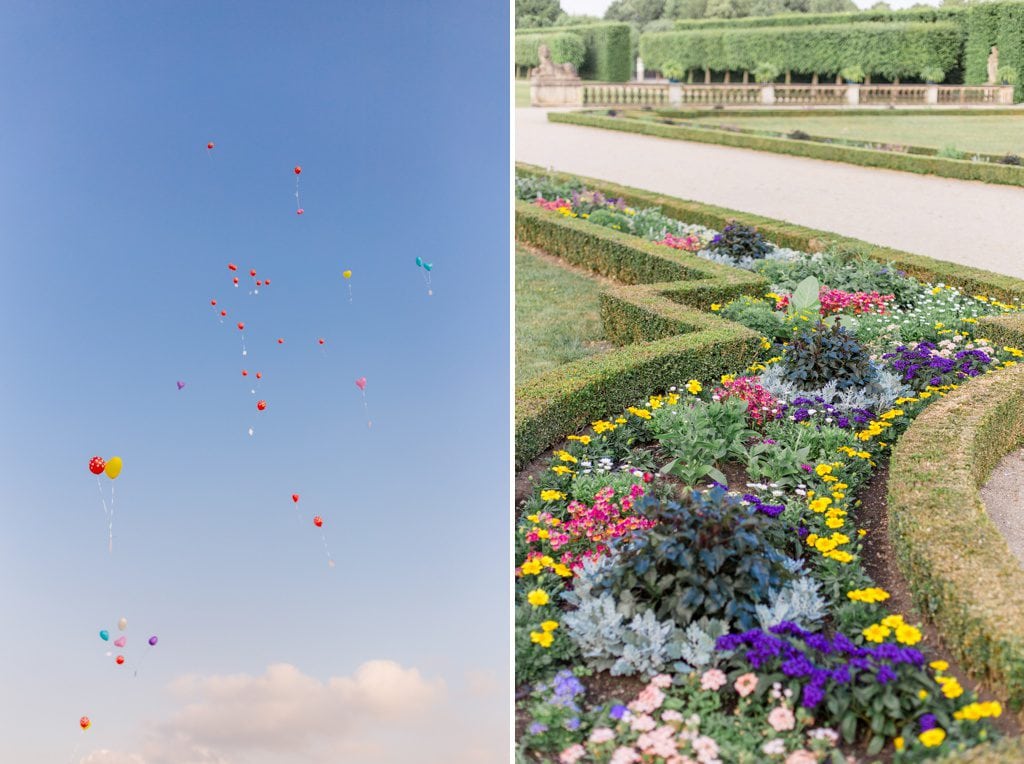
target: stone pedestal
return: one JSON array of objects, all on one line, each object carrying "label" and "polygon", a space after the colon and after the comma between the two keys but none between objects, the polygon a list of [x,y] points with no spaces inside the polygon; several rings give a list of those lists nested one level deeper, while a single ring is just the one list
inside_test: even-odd
[{"label": "stone pedestal", "polygon": [[531,78],[531,106],[545,107],[550,106],[583,106],[583,85],[579,79],[536,77]]},{"label": "stone pedestal", "polygon": [[636,60],[636,78],[638,82],[643,82],[645,78],[645,70],[643,61],[639,56]]},{"label": "stone pedestal", "polygon": [[774,85],[769,84],[767,85],[763,85],[760,89],[760,103],[764,105],[774,105],[776,101]]},{"label": "stone pedestal", "polygon": [[846,87],[845,96],[847,105],[852,106],[858,106],[860,101],[859,94],[860,86],[856,84],[851,84]]},{"label": "stone pedestal", "polygon": [[929,85],[926,90],[925,95],[925,102],[929,105],[934,105],[938,104],[938,87],[935,85]]},{"label": "stone pedestal", "polygon": [[672,106],[680,106],[682,103],[682,86],[678,83],[670,83],[668,87],[668,92],[669,104]]}]

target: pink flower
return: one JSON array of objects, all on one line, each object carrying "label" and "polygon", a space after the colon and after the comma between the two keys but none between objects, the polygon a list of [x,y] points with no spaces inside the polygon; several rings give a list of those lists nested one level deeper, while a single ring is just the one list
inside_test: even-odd
[{"label": "pink flower", "polygon": [[705,690],[711,690],[716,691],[724,685],[727,681],[726,675],[721,670],[715,669],[710,669],[703,674],[701,678],[701,688]]},{"label": "pink flower", "polygon": [[740,697],[747,697],[756,689],[758,682],[757,676],[753,673],[748,673],[738,677],[734,684],[734,688]]},{"label": "pink flower", "polygon": [[667,674],[660,674],[655,676],[650,680],[650,684],[656,687],[664,689],[670,687],[672,683],[672,677]]},{"label": "pink flower", "polygon": [[631,719],[630,724],[632,731],[647,732],[654,729],[657,725],[653,718],[646,714],[639,714]]},{"label": "pink flower", "polygon": [[609,764],[636,764],[641,761],[641,757],[636,750],[630,747],[622,746],[615,750],[610,760]]},{"label": "pink flower", "polygon": [[697,756],[697,761],[703,764],[711,764],[718,761],[717,757],[719,752],[719,748],[717,742],[713,739],[707,736],[702,735],[694,739],[691,743],[693,749]]},{"label": "pink flower", "polygon": [[615,739],[615,733],[612,729],[605,727],[600,727],[593,730],[588,739],[590,743],[597,744],[602,744]]},{"label": "pink flower", "polygon": [[660,707],[664,701],[665,697],[664,693],[657,687],[652,682],[642,690],[635,700],[629,704],[629,710],[635,713],[651,713]]},{"label": "pink flower", "polygon": [[559,757],[560,764],[574,764],[581,758],[586,755],[586,751],[582,745],[577,743],[562,751]]},{"label": "pink flower", "polygon": [[784,731],[793,730],[795,726],[795,718],[793,712],[784,706],[779,706],[772,709],[768,717],[768,722],[773,729],[778,732]]},{"label": "pink flower", "polygon": [[785,760],[785,764],[816,764],[817,760],[817,756],[812,752],[805,749],[799,749],[789,754]]},{"label": "pink flower", "polygon": [[642,754],[666,758],[675,754],[677,750],[675,739],[675,729],[669,726],[662,726],[654,731],[642,734],[638,738],[635,745],[641,750]]},{"label": "pink flower", "polygon": [[677,722],[681,723],[683,720],[682,714],[678,711],[670,709],[663,712],[661,717],[662,721],[668,723]]}]

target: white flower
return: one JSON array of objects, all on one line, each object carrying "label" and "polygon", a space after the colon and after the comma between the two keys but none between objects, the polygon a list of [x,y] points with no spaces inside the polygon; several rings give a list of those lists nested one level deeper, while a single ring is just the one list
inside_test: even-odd
[{"label": "white flower", "polygon": [[786,751],[785,741],[780,738],[775,738],[764,743],[761,748],[763,753],[770,756],[773,755],[783,755]]}]

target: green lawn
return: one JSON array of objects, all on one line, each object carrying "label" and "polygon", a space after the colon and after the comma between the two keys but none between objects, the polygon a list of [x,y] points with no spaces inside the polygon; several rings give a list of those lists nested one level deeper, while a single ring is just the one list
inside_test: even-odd
[{"label": "green lawn", "polygon": [[514,79],[515,97],[515,108],[530,107],[530,84],[528,80]]},{"label": "green lawn", "polygon": [[602,287],[597,280],[539,257],[517,243],[515,268],[516,380],[517,384],[561,364],[591,355],[606,348],[599,313],[599,294]]},{"label": "green lawn", "polygon": [[700,119],[702,125],[728,125],[740,128],[788,132],[798,129],[815,136],[838,137],[882,143],[931,147],[938,149],[951,146],[961,151],[1000,154],[1011,153],[1024,156],[1024,110],[1020,116],[999,115],[987,116],[919,116],[915,115],[875,116],[817,116],[801,114],[790,117],[767,117],[745,116],[740,118],[710,117]]}]

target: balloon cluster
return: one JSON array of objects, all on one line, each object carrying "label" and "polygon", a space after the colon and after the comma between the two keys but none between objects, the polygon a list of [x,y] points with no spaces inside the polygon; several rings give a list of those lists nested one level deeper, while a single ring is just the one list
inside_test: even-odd
[{"label": "balloon cluster", "polygon": [[120,457],[115,456],[106,461],[102,458],[98,456],[94,456],[89,462],[89,470],[97,476],[105,473],[108,478],[112,480],[116,479],[122,470],[123,462]]},{"label": "balloon cluster", "polygon": [[432,290],[431,286],[430,273],[433,267],[432,263],[425,262],[421,257],[417,256],[415,260],[417,266],[423,268],[425,281],[428,287],[428,296],[432,296]]},{"label": "balloon cluster", "polygon": [[[112,644],[119,649],[123,649],[127,643],[127,637],[123,635],[113,640]],[[118,621],[117,626],[118,630],[122,632],[126,630],[128,622],[125,617],[121,617]],[[110,631],[102,628],[99,632],[99,637],[105,642],[110,641]],[[126,662],[123,654],[118,654],[115,658],[116,665],[122,665]],[[155,646],[159,641],[157,636],[153,635],[148,640],[149,646]],[[107,653],[108,656],[113,653]]]}]

